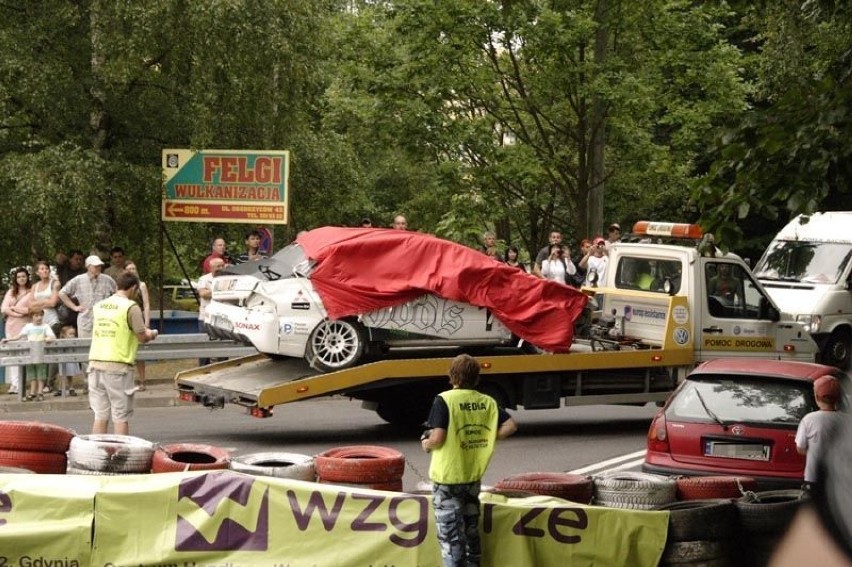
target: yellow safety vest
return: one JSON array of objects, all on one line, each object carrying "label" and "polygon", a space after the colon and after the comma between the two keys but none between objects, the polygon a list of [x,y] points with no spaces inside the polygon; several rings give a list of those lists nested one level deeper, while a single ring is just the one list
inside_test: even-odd
[{"label": "yellow safety vest", "polygon": [[120,362],[130,365],[134,364],[139,341],[129,324],[129,310],[136,302],[118,295],[114,295],[95,304],[93,308],[93,329],[89,360],[109,362]]},{"label": "yellow safety vest", "polygon": [[449,410],[449,423],[445,442],[440,448],[434,449],[430,466],[430,477],[432,481],[443,484],[463,484],[478,481],[482,478],[492,457],[498,430],[498,409],[495,401],[490,397],[470,389],[455,389],[438,394],[444,399]]}]

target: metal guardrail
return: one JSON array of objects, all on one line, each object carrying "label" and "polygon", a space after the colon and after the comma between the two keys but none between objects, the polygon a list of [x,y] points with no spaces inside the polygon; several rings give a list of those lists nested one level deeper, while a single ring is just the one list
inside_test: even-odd
[{"label": "metal guardrail", "polygon": [[[160,335],[153,341],[140,345],[137,354],[137,359],[146,361],[205,358],[228,358],[245,356],[257,353],[256,349],[234,341],[212,340],[204,333],[195,334],[168,334]],[[42,342],[15,341],[0,344],[0,367],[42,363],[87,362],[91,339],[87,338],[76,338]]]}]

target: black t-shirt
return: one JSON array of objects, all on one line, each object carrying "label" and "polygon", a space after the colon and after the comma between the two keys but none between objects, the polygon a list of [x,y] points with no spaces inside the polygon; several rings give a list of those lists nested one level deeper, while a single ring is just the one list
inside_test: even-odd
[{"label": "black t-shirt", "polygon": [[[432,428],[448,429],[449,425],[449,410],[444,399],[440,396],[436,396],[433,403],[427,423]],[[511,417],[504,409],[498,406],[498,426],[501,425]]]}]

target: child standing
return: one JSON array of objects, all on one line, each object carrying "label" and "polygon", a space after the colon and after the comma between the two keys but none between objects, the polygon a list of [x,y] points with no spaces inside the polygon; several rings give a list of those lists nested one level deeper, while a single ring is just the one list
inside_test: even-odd
[{"label": "child standing", "polygon": [[[3,340],[13,341],[25,338],[32,343],[42,343],[54,340],[55,336],[50,326],[44,323],[44,311],[40,308],[35,308],[30,310],[32,321],[24,325],[19,335]],[[48,374],[48,364],[44,363],[26,364],[25,375],[25,383],[29,389],[26,400],[31,401],[35,399],[43,400],[42,390]]]},{"label": "child standing", "polygon": [[839,381],[834,377],[827,375],[814,380],[814,393],[819,410],[806,415],[800,422],[795,439],[797,449],[799,453],[806,456],[806,462],[804,479],[806,487],[817,481],[817,469],[826,449],[826,442],[840,425],[843,417],[836,409],[841,397],[841,387]]},{"label": "child standing", "polygon": [[[77,394],[73,386],[73,378],[82,374],[82,368],[80,362],[65,362],[59,364],[58,372],[59,380],[57,389],[53,396],[62,396],[63,392],[67,387],[68,396],[76,396]],[[60,339],[72,339],[77,338],[76,330],[74,326],[70,325],[64,325],[60,331]]]}]

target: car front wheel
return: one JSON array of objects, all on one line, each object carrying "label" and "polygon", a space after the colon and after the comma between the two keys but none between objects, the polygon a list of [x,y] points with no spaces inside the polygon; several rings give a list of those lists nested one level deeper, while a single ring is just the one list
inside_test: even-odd
[{"label": "car front wheel", "polygon": [[359,324],[349,320],[324,320],[315,327],[309,338],[306,353],[306,358],[310,365],[323,372],[330,372],[347,368],[356,364],[361,358],[365,349],[364,334]]}]

